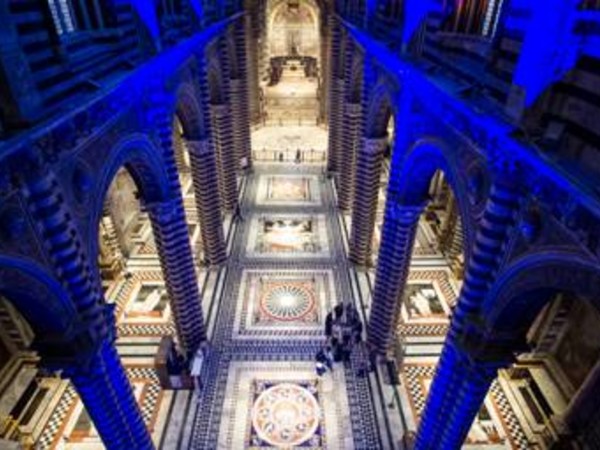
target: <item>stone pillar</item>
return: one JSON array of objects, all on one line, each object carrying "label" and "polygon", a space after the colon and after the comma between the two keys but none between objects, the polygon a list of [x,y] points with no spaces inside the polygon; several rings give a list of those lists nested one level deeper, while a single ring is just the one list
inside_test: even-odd
[{"label": "stone pillar", "polygon": [[358,147],[360,133],[362,105],[359,103],[344,103],[344,112],[342,142],[342,157],[339,162],[340,170],[338,197],[338,205],[340,209],[346,211],[351,209],[354,196],[355,168],[356,162],[356,154]]},{"label": "stone pillar", "polygon": [[[511,177],[507,175],[498,176],[498,180],[493,184],[480,225],[467,269],[465,279],[452,319],[450,328],[420,422],[415,449],[419,450],[439,448],[439,436],[461,432],[462,428],[448,431],[449,427],[456,427],[465,425],[447,421],[447,417],[458,401],[457,392],[465,378],[464,369],[461,361],[465,360],[465,355],[457,343],[464,339],[465,330],[469,327],[470,318],[477,317],[502,260],[501,256],[509,241],[511,227],[514,223],[514,217],[519,207],[519,193],[511,183]],[[477,409],[468,409],[474,414],[470,418],[461,412],[461,418],[471,424]]]},{"label": "stone pillar", "polygon": [[329,84],[330,91],[329,110],[329,137],[328,152],[327,171],[336,173],[339,169],[339,154],[343,116],[344,83],[343,76],[343,69],[341,60],[342,42],[342,32],[340,27],[335,18],[331,17],[330,20],[332,26],[330,56],[331,65],[330,72],[331,80]]},{"label": "stone pillar", "polygon": [[361,186],[355,192],[352,215],[352,227],[349,246],[350,250],[349,259],[357,265],[366,265],[370,262],[372,243],[380,184],[380,177],[383,154],[387,144],[387,138],[374,138],[376,139],[363,138],[357,155],[355,181],[355,186]]},{"label": "stone pillar", "polygon": [[193,180],[195,199],[198,211],[198,215],[201,226],[203,245],[207,262],[212,265],[220,265],[227,259],[220,205],[215,151],[211,140],[205,139],[200,141],[187,141],[187,146],[190,156],[192,171],[194,175]]},{"label": "stone pillar", "polygon": [[425,206],[405,206],[397,204],[393,198],[389,197],[387,202],[383,230],[383,234],[378,262],[370,316],[368,327],[368,340],[371,347],[378,355],[385,356],[392,345],[392,341],[402,300],[402,296],[408,276],[413,247],[420,216]]},{"label": "stone pillar", "polygon": [[129,382],[114,345],[104,341],[85,369],[79,366],[67,369],[66,373],[70,378],[97,430],[104,444],[108,450],[129,450],[133,449],[152,450],[154,446]]},{"label": "stone pillar", "polygon": [[[124,450],[134,448],[153,449],[149,432],[144,425],[142,416],[113,344],[115,332],[113,308],[107,308],[102,296],[99,278],[91,273],[91,265],[79,235],[78,228],[73,222],[58,182],[50,168],[34,157],[31,161],[24,161],[28,166],[24,172],[23,188],[27,205],[56,276],[67,292],[76,309],[80,323],[71,336],[72,346],[58,344],[50,354],[54,357],[73,350],[77,356],[69,355],[70,366],[65,368],[63,359],[53,367],[65,369],[65,374],[71,378],[104,443],[109,450]],[[45,361],[47,350],[53,346],[47,339],[40,342],[40,353]]]},{"label": "stone pillar", "polygon": [[189,355],[196,351],[199,345],[206,340],[206,335],[197,278],[191,248],[189,233],[180,199],[173,201],[144,205],[150,217],[166,287],[174,317],[180,347],[184,355]]},{"label": "stone pillar", "polygon": [[239,160],[246,157],[247,167],[252,167],[252,154],[250,124],[250,95],[248,87],[249,81],[249,62],[247,56],[246,34],[244,26],[246,22],[242,17],[242,22],[233,28],[235,47],[235,57],[237,61],[238,72],[235,79],[232,79],[230,83],[231,103],[233,120],[235,125],[234,130],[235,147],[237,151],[236,160],[236,168],[239,168]]},{"label": "stone pillar", "polygon": [[469,337],[464,336],[456,342],[452,341],[446,343],[446,345],[455,345],[456,367],[460,372],[460,382],[456,384],[451,393],[452,399],[451,407],[439,419],[439,433],[433,439],[433,443],[426,447],[421,446],[419,434],[415,449],[461,449],[475,418],[483,403],[491,385],[497,376],[498,369],[506,367],[512,363],[511,350],[516,350],[511,343],[504,344],[488,341],[477,334]]},{"label": "stone pillar", "polygon": [[213,133],[215,144],[218,150],[218,167],[221,181],[220,186],[221,197],[223,209],[227,211],[232,211],[235,209],[238,199],[236,171],[238,164],[237,165],[236,149],[234,143],[232,116],[229,106],[224,103],[219,105],[211,105],[211,113],[213,120]]}]

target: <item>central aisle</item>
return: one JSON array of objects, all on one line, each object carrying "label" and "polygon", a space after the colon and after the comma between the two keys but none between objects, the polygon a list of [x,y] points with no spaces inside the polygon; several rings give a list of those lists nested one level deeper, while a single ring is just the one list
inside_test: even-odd
[{"label": "central aisle", "polygon": [[232,241],[231,256],[223,275],[223,292],[213,304],[216,320],[212,327],[210,363],[206,379],[209,380],[196,404],[192,406],[188,417],[194,417],[190,448],[203,449],[227,449],[288,447],[303,447],[313,449],[375,449],[381,446],[367,379],[355,376],[363,360],[357,351],[350,364],[336,363],[333,373],[318,377],[315,371],[314,355],[324,341],[324,322],[326,314],[339,302],[351,300],[346,258],[336,212],[331,185],[326,179],[320,166],[280,165],[258,165],[247,181],[242,204],[243,220],[239,221]]}]

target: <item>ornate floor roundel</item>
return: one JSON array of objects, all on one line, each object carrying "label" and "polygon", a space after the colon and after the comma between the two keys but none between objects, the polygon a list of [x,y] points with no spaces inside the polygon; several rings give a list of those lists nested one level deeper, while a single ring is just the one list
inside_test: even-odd
[{"label": "ornate floor roundel", "polygon": [[286,284],[274,287],[267,292],[261,299],[261,306],[262,311],[273,319],[280,321],[293,321],[300,320],[315,309],[316,303],[313,292],[303,286],[296,284]]},{"label": "ornate floor roundel", "polygon": [[288,448],[300,445],[312,437],[318,429],[321,412],[315,396],[305,388],[296,384],[288,383],[280,383],[263,391],[256,400],[252,409],[252,424],[257,435],[264,441],[273,446],[281,448]]}]

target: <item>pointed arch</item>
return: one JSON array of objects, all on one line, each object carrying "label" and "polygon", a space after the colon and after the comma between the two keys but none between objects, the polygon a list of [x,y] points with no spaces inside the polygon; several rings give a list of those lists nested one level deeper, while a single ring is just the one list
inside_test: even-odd
[{"label": "pointed arch", "polygon": [[62,286],[48,271],[32,261],[5,255],[0,255],[0,294],[12,303],[19,312],[26,320],[38,338],[64,336],[73,328],[78,319],[77,311]]},{"label": "pointed arch", "polygon": [[529,328],[543,307],[552,300],[554,294],[561,292],[569,292],[589,301],[600,311],[600,265],[586,256],[574,251],[567,251],[559,249],[551,249],[522,257],[501,273],[484,304],[483,310],[488,328],[496,333],[517,332],[526,333]]}]

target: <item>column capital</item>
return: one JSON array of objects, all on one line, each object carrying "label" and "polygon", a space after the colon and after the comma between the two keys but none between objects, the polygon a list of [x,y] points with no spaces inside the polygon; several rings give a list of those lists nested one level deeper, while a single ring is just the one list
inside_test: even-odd
[{"label": "column capital", "polygon": [[345,79],[341,78],[336,78],[334,82],[331,87],[332,89],[338,92],[344,92],[345,90]]},{"label": "column capital", "polygon": [[228,117],[231,113],[229,105],[225,104],[211,104],[210,107],[211,113],[215,115],[216,117],[220,118],[224,117]]},{"label": "column capital", "polygon": [[425,204],[419,205],[403,205],[392,201],[388,204],[386,212],[386,217],[396,222],[408,224],[413,224],[417,222],[425,208]]},{"label": "column capital", "polygon": [[387,136],[382,138],[369,138],[363,137],[362,141],[363,143],[360,150],[362,154],[363,153],[377,155],[375,154],[383,153],[385,149],[388,144],[388,140]]},{"label": "column capital", "polygon": [[204,139],[200,140],[184,140],[187,149],[188,149],[189,153],[202,157],[213,153],[212,143],[210,139]]},{"label": "column capital", "polygon": [[232,92],[236,92],[236,93],[242,90],[244,84],[244,80],[240,78],[236,78],[234,79],[230,79],[230,91]]},{"label": "column capital", "polygon": [[462,326],[459,330],[454,329],[450,332],[451,336],[449,340],[454,347],[464,355],[471,364],[482,366],[489,366],[490,369],[496,369],[507,366],[514,362],[515,354],[523,349],[526,344],[512,333],[504,335],[490,332],[484,329],[482,325],[473,321],[478,319],[470,319],[467,324]]},{"label": "column capital", "polygon": [[362,104],[360,103],[353,103],[345,102],[344,105],[344,114],[349,117],[355,117],[357,118],[361,116],[362,110]]},{"label": "column capital", "polygon": [[175,215],[178,209],[179,203],[174,197],[170,199],[166,199],[158,202],[144,203],[143,206],[148,213],[156,218],[161,222],[172,219]]}]

